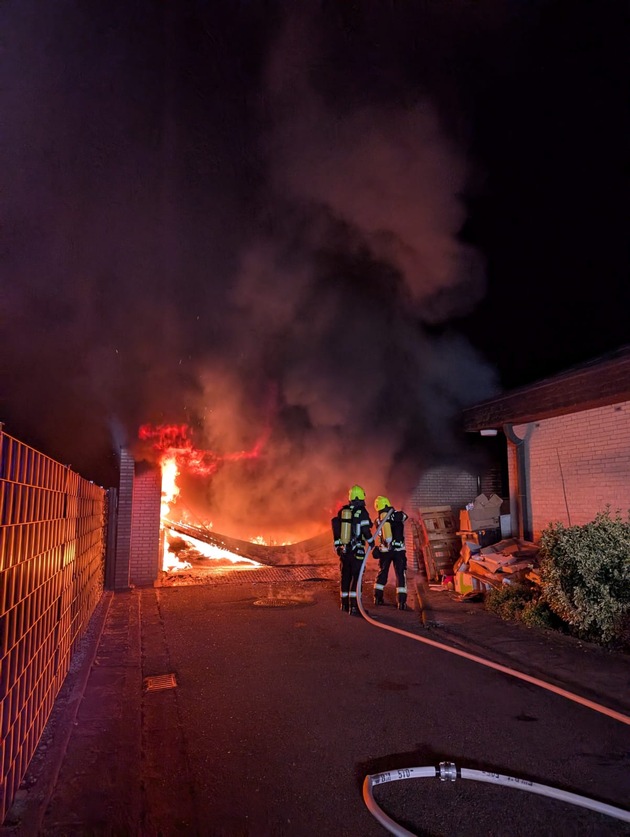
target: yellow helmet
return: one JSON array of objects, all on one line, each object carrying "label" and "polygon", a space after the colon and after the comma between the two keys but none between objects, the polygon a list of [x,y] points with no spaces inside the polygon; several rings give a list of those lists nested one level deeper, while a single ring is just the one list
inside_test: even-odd
[{"label": "yellow helmet", "polygon": [[380,495],[375,499],[374,506],[376,511],[379,512],[386,508],[391,506],[390,501],[385,497]]},{"label": "yellow helmet", "polygon": [[365,500],[365,492],[363,488],[356,484],[349,490],[349,501],[356,500]]}]

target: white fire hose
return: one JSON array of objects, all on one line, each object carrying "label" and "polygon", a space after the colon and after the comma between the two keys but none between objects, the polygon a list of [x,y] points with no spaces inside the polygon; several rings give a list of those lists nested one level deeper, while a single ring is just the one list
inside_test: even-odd
[{"label": "white fire hose", "polygon": [[374,786],[400,780],[423,778],[438,778],[442,781],[454,781],[458,778],[504,786],[533,793],[592,810],[612,817],[630,823],[630,812],[586,797],[549,786],[511,776],[464,768],[457,768],[455,764],[450,762],[441,762],[438,767],[430,766],[406,768],[366,776],[363,785],[363,797],[368,810],[389,832],[397,837],[414,837],[414,834],[398,824],[386,814],[375,801],[372,790]]},{"label": "white fire hose", "polygon": [[[400,837],[414,837],[413,833],[400,826],[383,812],[375,801],[372,792],[372,786],[389,782],[415,778],[438,778],[442,781],[455,781],[456,777],[506,786],[546,796],[609,815],[630,823],[630,812],[595,800],[548,786],[505,775],[457,767],[452,762],[441,762],[438,768],[432,766],[405,768],[366,776],[363,785],[363,798],[372,815],[391,833]],[[357,602],[359,610],[364,619],[375,626],[412,639],[509,675],[547,690],[627,725],[630,725],[630,716],[626,715],[526,674],[436,641],[379,622],[370,617],[364,609],[361,593],[363,574],[372,550],[370,546],[362,563],[357,582]],[[374,534],[375,540],[391,513],[391,509],[379,524]]]}]

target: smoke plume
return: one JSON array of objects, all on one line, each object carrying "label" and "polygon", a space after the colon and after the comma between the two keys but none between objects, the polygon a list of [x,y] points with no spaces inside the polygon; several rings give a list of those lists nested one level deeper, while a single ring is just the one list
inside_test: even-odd
[{"label": "smoke plume", "polygon": [[[79,4],[70,0],[44,6],[27,1],[0,9],[2,30],[11,34],[3,59],[2,111],[11,115],[2,150],[6,184],[1,205],[4,252],[2,324],[6,373],[2,405],[8,432],[30,440],[91,478],[115,484],[115,449],[121,439],[135,440],[140,424],[188,423],[197,446],[226,459],[210,478],[182,474],[183,508],[229,535],[283,537],[315,535],[354,482],[401,504],[425,467],[465,456],[458,420],[462,406],[492,394],[495,374],[447,324],[472,308],[484,292],[482,261],[458,237],[465,220],[466,159],[425,90],[404,99],[334,94],[334,66],[319,72],[330,47],[330,21],[322,10],[296,17],[279,4],[271,16],[234,4],[212,17],[204,3],[189,2],[167,11],[152,2]],[[258,457],[231,456],[261,443]]]}]

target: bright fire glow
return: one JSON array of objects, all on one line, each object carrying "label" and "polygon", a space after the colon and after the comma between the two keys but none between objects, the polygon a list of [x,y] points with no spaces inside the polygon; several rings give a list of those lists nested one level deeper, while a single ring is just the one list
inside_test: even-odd
[{"label": "bright fire glow", "polygon": [[175,456],[169,455],[161,461],[162,482],[161,497],[161,518],[167,518],[172,505],[179,495],[179,488],[177,484],[177,479],[179,472]]},{"label": "bright fire glow", "polygon": [[268,541],[263,538],[264,537],[260,535],[249,539],[249,542],[253,544],[268,546],[284,546],[291,545],[297,541],[290,540],[279,542],[275,540]]},{"label": "bright fire glow", "polygon": [[263,566],[255,561],[239,555],[217,546],[206,543],[191,536],[178,533],[178,537],[188,544],[198,552],[205,557],[214,560],[226,559],[232,563],[243,563],[258,567]]},{"label": "bright fire glow", "polygon": [[152,442],[153,449],[159,453],[161,463],[166,458],[173,458],[176,462],[179,469],[184,467],[192,473],[201,476],[209,476],[215,473],[223,463],[258,458],[263,450],[271,431],[270,427],[266,428],[251,449],[220,454],[212,451],[198,449],[193,445],[190,428],[186,424],[178,425],[164,425],[154,426],[147,424],[140,427],[138,435],[141,440]]},{"label": "bright fire glow", "polygon": [[[180,490],[177,481],[180,472],[206,478],[210,477],[228,463],[246,460],[255,460],[262,456],[270,434],[274,410],[270,407],[267,424],[253,446],[247,450],[218,453],[214,451],[197,449],[193,443],[193,430],[187,425],[155,425],[145,424],[139,428],[138,437],[151,446],[162,469],[162,504],[161,517],[168,519],[173,506],[178,500]],[[300,525],[288,531],[284,529],[262,535],[240,534],[244,538],[248,538],[252,544],[274,547],[290,545],[320,534],[322,527],[316,523],[302,521]],[[169,550],[165,539],[164,544],[164,569],[178,564],[176,557],[168,554]],[[342,501],[323,517],[331,517],[343,503]],[[204,521],[203,526],[208,528],[213,526]],[[177,514],[187,514],[179,509]]]},{"label": "bright fire glow", "polygon": [[[177,484],[177,479],[179,472],[176,457],[171,454],[166,454],[161,461],[162,484],[161,493],[161,517],[162,523],[167,519],[171,506],[179,494],[179,488]],[[176,554],[171,552],[169,548],[166,529],[162,525],[163,543],[163,571],[169,571],[192,568],[190,562],[181,562]]]},{"label": "bright fire glow", "polygon": [[[211,451],[198,450],[193,446],[190,436],[191,432],[187,425],[164,425],[156,427],[145,425],[139,429],[139,438],[146,441],[152,441],[154,450],[158,451],[162,477],[161,502],[161,513],[163,540],[163,571],[174,571],[193,568],[189,562],[179,560],[177,554],[170,549],[165,524],[168,519],[171,508],[179,496],[180,490],[177,482],[181,469],[185,468],[195,474],[205,476],[213,475],[223,462],[258,458],[270,432],[266,431],[250,451],[242,451],[218,455]],[[199,554],[215,560],[226,559],[233,563],[246,563],[256,566],[261,566],[256,562],[215,546],[207,544],[185,535],[177,536],[193,547]]]}]

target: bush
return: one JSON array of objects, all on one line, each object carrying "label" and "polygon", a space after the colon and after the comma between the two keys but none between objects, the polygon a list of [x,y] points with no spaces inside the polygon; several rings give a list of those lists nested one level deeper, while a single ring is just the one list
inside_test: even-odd
[{"label": "bush", "polygon": [[554,613],[567,623],[579,637],[605,643],[622,637],[630,610],[630,521],[623,521],[619,513],[613,518],[608,508],[587,525],[566,527],[560,523],[550,524],[541,535],[541,573],[543,597]]},{"label": "bush", "polygon": [[533,590],[529,585],[518,584],[504,584],[500,588],[491,590],[486,593],[485,600],[485,605],[487,609],[495,613],[505,620],[518,620],[523,610],[532,602]]},{"label": "bush", "polygon": [[521,621],[528,626],[549,629],[562,630],[566,627],[564,622],[552,611],[545,599],[540,598],[526,603],[520,615]]},{"label": "bush", "polygon": [[528,583],[507,584],[498,589],[493,589],[487,592],[485,598],[486,608],[506,620],[520,621],[530,627],[559,630],[565,630],[567,626],[550,608],[547,602],[542,598],[541,589]]}]

